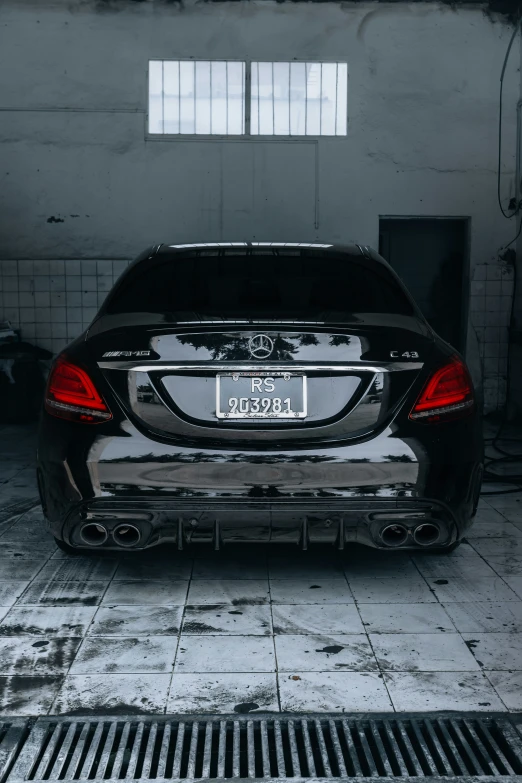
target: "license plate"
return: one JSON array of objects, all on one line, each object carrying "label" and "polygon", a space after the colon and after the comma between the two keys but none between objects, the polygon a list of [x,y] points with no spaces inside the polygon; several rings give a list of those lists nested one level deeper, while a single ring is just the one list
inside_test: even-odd
[{"label": "license plate", "polygon": [[307,388],[305,375],[285,372],[260,373],[254,372],[236,372],[232,373],[221,373],[216,376],[216,415],[218,419],[284,419],[288,420],[303,419],[307,416]]}]

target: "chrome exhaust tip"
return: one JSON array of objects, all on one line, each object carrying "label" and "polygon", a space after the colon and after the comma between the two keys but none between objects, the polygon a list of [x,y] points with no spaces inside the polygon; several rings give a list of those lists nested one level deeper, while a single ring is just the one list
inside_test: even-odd
[{"label": "chrome exhaust tip", "polygon": [[124,548],[130,548],[138,545],[141,539],[141,532],[137,527],[131,524],[119,524],[112,533],[115,543]]},{"label": "chrome exhaust tip", "polygon": [[417,526],[414,531],[413,536],[415,543],[421,546],[429,546],[437,542],[440,537],[440,530],[434,523],[424,523]]},{"label": "chrome exhaust tip", "polygon": [[101,546],[108,540],[108,534],[107,530],[103,525],[96,523],[86,523],[80,530],[80,537],[84,543],[90,546]]},{"label": "chrome exhaust tip", "polygon": [[384,544],[389,547],[398,547],[404,545],[408,538],[408,531],[406,527],[400,524],[390,524],[383,528],[380,534],[381,539]]}]

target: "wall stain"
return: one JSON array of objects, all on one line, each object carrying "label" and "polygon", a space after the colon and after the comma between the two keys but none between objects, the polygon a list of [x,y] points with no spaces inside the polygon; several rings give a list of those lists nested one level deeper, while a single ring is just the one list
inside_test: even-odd
[{"label": "wall stain", "polygon": [[[122,12],[128,7],[149,4],[177,7],[183,9],[183,0],[93,0],[93,7],[100,12]],[[521,4],[519,0],[486,0],[482,5],[486,16],[494,21],[493,15],[498,15],[511,24],[515,24],[518,16],[518,10]],[[476,6],[476,0],[441,0],[442,4],[446,6],[453,11],[470,7]],[[415,5],[430,5],[429,0],[417,1]],[[361,41],[364,34],[364,26],[362,32],[357,32],[357,36]],[[280,5],[290,0],[277,0]],[[292,2],[306,2],[310,0],[292,0]],[[348,4],[344,2],[338,2],[343,8]],[[379,4],[390,0],[377,0]],[[311,0],[318,3],[326,0]],[[357,5],[358,0],[352,0],[353,4]],[[214,3],[221,0],[209,0]],[[373,11],[366,16],[373,15]]]}]

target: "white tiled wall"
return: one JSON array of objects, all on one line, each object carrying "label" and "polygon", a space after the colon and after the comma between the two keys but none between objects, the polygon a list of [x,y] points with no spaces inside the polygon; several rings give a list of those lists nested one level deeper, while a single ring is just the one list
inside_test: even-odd
[{"label": "white tiled wall", "polygon": [[502,408],[505,400],[506,392],[510,315],[514,281],[513,269],[509,264],[478,264],[473,271],[470,292],[470,320],[477,336],[481,355],[484,398],[484,412],[488,413]]},{"label": "white tiled wall", "polygon": [[129,261],[93,260],[69,260],[65,261],[0,261],[0,320],[9,320],[14,327],[20,329],[22,338],[46,348],[56,354],[83,331],[89,325],[115,281],[128,265]]},{"label": "white tiled wall", "polygon": [[[127,266],[130,261],[92,260],[70,260],[66,261],[0,261],[0,320],[9,320],[15,328],[21,329],[22,337],[56,353],[62,349],[88,326],[115,281]],[[513,268],[507,265],[496,263],[476,265],[473,271],[470,292],[470,320],[479,342],[484,390],[485,413],[501,409],[505,399],[508,349],[508,331],[513,283]]]}]

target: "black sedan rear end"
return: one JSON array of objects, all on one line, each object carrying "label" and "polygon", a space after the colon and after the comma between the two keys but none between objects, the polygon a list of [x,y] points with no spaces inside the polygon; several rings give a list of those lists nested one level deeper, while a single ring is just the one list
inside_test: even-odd
[{"label": "black sedan rear end", "polygon": [[64,549],[141,549],[170,541],[180,548],[195,542],[294,542],[305,548],[318,541],[343,548],[355,541],[375,547],[450,549],[465,535],[477,505],[482,469],[482,440],[471,380],[463,359],[432,331],[389,265],[371,249],[355,246],[261,243],[223,243],[208,245],[161,245],[148,249],[123,274],[88,330],[57,358],[49,378],[39,435],[38,474],[43,506],[53,535]]}]

